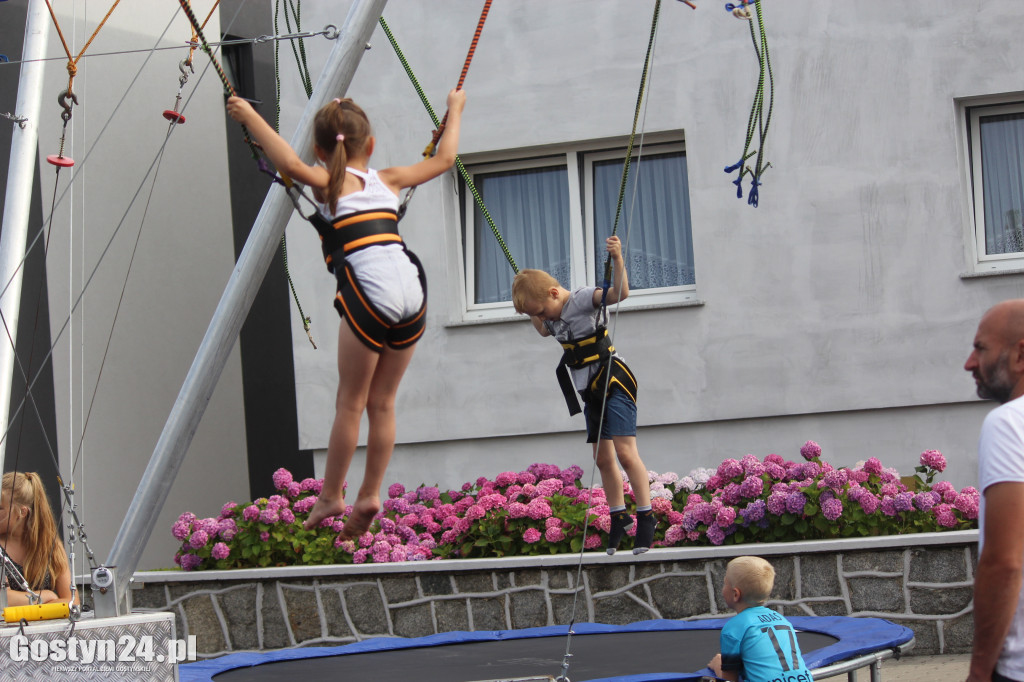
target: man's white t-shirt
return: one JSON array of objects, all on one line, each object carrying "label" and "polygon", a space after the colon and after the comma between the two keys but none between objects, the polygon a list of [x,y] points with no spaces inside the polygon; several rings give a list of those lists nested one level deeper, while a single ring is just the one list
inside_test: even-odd
[{"label": "man's white t-shirt", "polygon": [[[982,426],[979,442],[979,488],[981,495],[979,514],[979,556],[983,550],[985,507],[985,491],[992,485],[1003,482],[1024,482],[1024,396],[999,406],[988,414]],[[1024,680],[1024,583],[1017,599],[1016,611],[997,663],[996,669],[1000,674],[1013,679]]]}]

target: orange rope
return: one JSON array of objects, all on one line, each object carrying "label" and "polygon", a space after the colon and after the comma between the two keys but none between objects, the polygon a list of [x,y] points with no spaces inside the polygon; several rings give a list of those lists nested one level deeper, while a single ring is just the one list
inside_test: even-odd
[{"label": "orange rope", "polygon": [[66,53],[68,60],[67,70],[69,75],[69,79],[67,92],[71,94],[73,81],[77,72],[77,64],[84,54],[120,1],[121,0],[114,0],[113,4],[76,57],[71,57],[71,52],[61,30],[60,26],[53,9],[50,0],[45,0],[56,29]]},{"label": "orange rope", "polygon": [[[185,61],[185,66],[192,66],[192,61],[195,51],[199,45],[199,36],[197,31],[193,28],[192,36],[190,42],[191,45],[188,57]],[[215,1],[210,11],[199,28],[199,30],[204,29],[215,11],[219,5],[220,0],[215,0]]]},{"label": "orange rope", "polygon": [[[481,35],[492,1],[493,0],[485,0],[484,6],[481,14],[461,73],[456,88],[457,90],[462,88]],[[433,155],[435,148],[443,133],[447,122],[448,113],[446,112],[426,149],[423,155],[426,157]]]}]

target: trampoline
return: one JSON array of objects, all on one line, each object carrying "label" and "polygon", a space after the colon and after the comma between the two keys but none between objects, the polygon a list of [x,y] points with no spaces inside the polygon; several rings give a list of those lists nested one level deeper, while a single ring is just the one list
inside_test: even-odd
[{"label": "trampoline", "polygon": [[[180,682],[262,682],[305,679],[370,679],[381,682],[477,682],[555,679],[560,673],[566,646],[567,625],[504,631],[453,632],[412,639],[376,638],[342,646],[289,649],[258,653],[241,653],[179,665]],[[653,620],[622,626],[582,623],[574,625],[568,678],[574,682],[664,682],[699,679],[708,672],[704,665],[719,649],[719,631],[727,619],[693,621]],[[791,617],[806,663],[818,679],[871,667],[874,681],[879,662],[913,647],[913,631],[882,619],[842,617]]]}]

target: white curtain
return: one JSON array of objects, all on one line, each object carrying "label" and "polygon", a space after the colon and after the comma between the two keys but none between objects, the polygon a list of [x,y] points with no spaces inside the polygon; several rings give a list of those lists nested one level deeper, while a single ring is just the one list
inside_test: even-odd
[{"label": "white curtain", "polygon": [[[628,252],[624,252],[631,290],[695,284],[686,157],[682,152],[643,156],[638,164],[636,157],[632,160],[617,232]],[[596,279],[598,286],[603,283],[606,253],[605,240],[612,232],[622,174],[622,160],[595,162],[593,167]],[[638,188],[634,202],[634,189]]]},{"label": "white curtain", "polygon": [[975,178],[975,182],[983,181],[986,254],[1024,252],[1024,224],[1021,219],[1024,206],[1024,114],[1009,114],[995,116],[982,116],[980,120],[982,179]]},{"label": "white curtain", "polygon": [[[569,228],[569,201],[567,171],[565,165],[533,169],[476,175],[474,180],[488,210],[519,268],[535,268],[550,272],[565,288],[571,288]],[[474,204],[475,303],[511,301],[511,284],[514,273],[480,209]]]}]

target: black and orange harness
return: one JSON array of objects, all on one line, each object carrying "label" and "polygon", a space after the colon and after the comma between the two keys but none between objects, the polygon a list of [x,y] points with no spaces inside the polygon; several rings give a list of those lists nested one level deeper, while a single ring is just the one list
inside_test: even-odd
[{"label": "black and orange harness", "polygon": [[[385,345],[398,349],[409,347],[421,337],[425,329],[426,291],[425,271],[419,259],[407,248],[398,232],[398,217],[395,211],[378,209],[347,214],[332,222],[317,211],[309,219],[320,235],[323,254],[329,271],[335,274],[338,284],[335,307],[364,345],[377,352],[383,352]],[[396,323],[389,322],[367,297],[346,258],[348,254],[367,247],[389,243],[401,244],[411,261],[417,268],[423,292],[423,304],[414,316]]]},{"label": "black and orange harness", "polygon": [[[563,354],[556,369],[556,375],[571,416],[582,411],[576,395],[576,391],[568,370],[573,369],[582,369],[599,362],[600,367],[591,379],[586,388],[578,391],[584,401],[596,409],[591,410],[591,417],[599,418],[603,411],[605,398],[617,386],[635,403],[637,399],[638,385],[634,375],[624,361],[614,355],[615,350],[605,324],[598,320],[594,333],[586,337],[562,343]],[[610,379],[605,373],[610,369]]]}]

